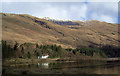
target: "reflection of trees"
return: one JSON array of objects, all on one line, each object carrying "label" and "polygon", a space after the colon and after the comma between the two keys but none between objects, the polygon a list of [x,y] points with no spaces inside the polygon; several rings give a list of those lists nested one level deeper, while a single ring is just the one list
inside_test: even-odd
[{"label": "reflection of trees", "polygon": [[49,67],[56,68],[62,68],[62,63],[51,63],[50,62]]}]

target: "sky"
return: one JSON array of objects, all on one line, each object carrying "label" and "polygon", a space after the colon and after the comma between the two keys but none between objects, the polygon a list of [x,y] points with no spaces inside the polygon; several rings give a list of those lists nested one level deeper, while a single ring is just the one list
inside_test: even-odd
[{"label": "sky", "polygon": [[113,1],[111,0],[111,2],[100,2],[95,1],[91,2],[87,0],[85,0],[81,2],[38,2],[40,1],[32,2],[29,1],[25,2],[20,2],[16,1],[16,2],[9,0],[4,0],[2,3],[2,12],[7,13],[25,14],[27,14],[41,18],[46,17],[53,18],[51,19],[67,20],[78,20],[82,21],[89,20],[96,20],[103,21],[111,23],[118,23],[118,2],[112,2]]}]

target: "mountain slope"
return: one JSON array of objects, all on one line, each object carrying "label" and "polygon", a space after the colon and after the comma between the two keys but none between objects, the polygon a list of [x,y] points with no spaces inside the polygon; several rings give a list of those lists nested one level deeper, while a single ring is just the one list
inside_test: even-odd
[{"label": "mountain slope", "polygon": [[103,45],[113,45],[117,46],[119,42],[118,37],[119,32],[118,31],[118,26],[117,24],[113,24],[104,22],[101,22],[93,20],[84,22],[79,21],[75,21],[80,25],[72,25],[72,24],[68,26],[69,25],[63,24],[64,25],[59,25],[51,21],[45,19],[39,18],[24,14],[9,14],[1,13],[2,15],[2,39],[5,40],[12,42],[14,42],[16,41],[20,43],[30,42],[31,43],[48,44],[55,44],[63,46],[65,48],[73,48],[83,46],[92,46],[90,45],[99,46],[100,44]]}]

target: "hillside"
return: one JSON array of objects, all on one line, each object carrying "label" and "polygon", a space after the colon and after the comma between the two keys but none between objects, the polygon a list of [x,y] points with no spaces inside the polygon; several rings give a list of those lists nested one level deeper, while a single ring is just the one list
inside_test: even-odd
[{"label": "hillside", "polygon": [[77,25],[73,25],[69,23],[71,25],[67,26],[69,25],[62,23],[60,26],[59,24],[52,21],[40,18],[35,17],[25,14],[13,14],[0,13],[1,14],[2,14],[2,39],[11,42],[15,43],[14,42],[16,41],[21,44],[26,42],[27,43],[31,42],[29,43],[47,44],[53,44],[60,45],[64,48],[74,48],[82,46],[93,46],[108,45],[112,45],[117,46],[119,42],[118,38],[118,34],[120,34],[118,31],[118,24],[114,24],[103,22],[93,20],[89,20],[84,22],[80,21],[73,21],[78,24]]}]

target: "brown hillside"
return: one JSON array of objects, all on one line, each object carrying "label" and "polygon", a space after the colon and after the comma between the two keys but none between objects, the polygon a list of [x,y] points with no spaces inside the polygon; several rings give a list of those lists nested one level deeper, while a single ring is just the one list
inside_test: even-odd
[{"label": "brown hillside", "polygon": [[118,37],[118,25],[116,24],[114,24],[103,22],[93,20],[84,22],[77,21],[79,24],[79,26],[67,25],[59,25],[50,21],[43,19],[42,19],[28,15],[24,14],[9,14],[1,13],[2,15],[2,38],[3,40],[7,40],[13,42],[18,41],[16,42],[23,43],[28,42],[32,43],[47,44],[55,44],[63,46],[64,48],[68,48],[72,47],[73,48],[81,46],[86,46],[95,45],[97,46],[101,44],[108,45],[113,45],[117,46],[119,42]]}]

